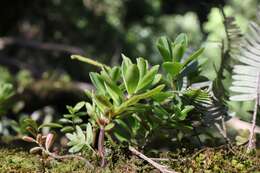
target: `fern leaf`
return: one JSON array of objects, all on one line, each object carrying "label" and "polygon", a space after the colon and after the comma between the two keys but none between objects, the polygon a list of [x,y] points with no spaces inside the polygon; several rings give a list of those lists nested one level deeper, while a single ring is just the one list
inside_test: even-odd
[{"label": "fern leaf", "polygon": [[254,100],[256,99],[258,94],[259,94],[259,82],[258,78],[260,71],[260,28],[256,23],[252,22],[251,22],[249,26],[249,31],[245,36],[243,40],[240,45],[240,53],[235,56],[241,63],[241,65],[235,65],[233,71],[232,79],[233,79],[232,85],[230,88],[231,92],[232,91],[236,93],[230,97],[230,100],[235,101],[247,101]]},{"label": "fern leaf", "polygon": [[242,33],[240,29],[237,25],[234,17],[226,17],[223,11],[224,23],[224,24],[226,32],[228,42],[227,53],[232,57],[238,53],[239,53],[239,47],[238,45],[240,44],[242,36]]}]

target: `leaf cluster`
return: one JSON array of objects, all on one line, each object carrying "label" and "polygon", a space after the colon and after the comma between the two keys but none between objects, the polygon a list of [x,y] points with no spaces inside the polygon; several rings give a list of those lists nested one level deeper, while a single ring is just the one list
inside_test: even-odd
[{"label": "leaf cluster", "polygon": [[[199,89],[182,89],[182,81],[185,76],[194,71],[192,64],[194,64],[203,51],[203,47],[192,53],[188,53],[188,37],[184,34],[180,34],[173,43],[170,39],[163,37],[159,38],[157,45],[159,51],[162,57],[163,61],[162,65],[152,65],[145,59],[141,57],[136,59],[136,63],[132,62],[130,58],[122,54],[122,64],[119,66],[110,67],[81,56],[73,55],[72,57],[81,61],[89,63],[96,66],[102,70],[99,72],[90,72],[90,78],[95,88],[95,91],[85,91],[91,101],[85,103],[87,109],[87,113],[95,125],[96,124],[105,129],[112,138],[111,139],[115,138],[122,142],[127,142],[138,143],[137,137],[144,142],[149,135],[154,132],[156,128],[168,127],[174,130],[179,129],[192,129],[192,119],[196,119],[200,116],[198,112],[192,118],[188,116],[199,105],[206,103],[210,103],[211,99],[208,93]],[[164,70],[161,72],[160,67]]]}]

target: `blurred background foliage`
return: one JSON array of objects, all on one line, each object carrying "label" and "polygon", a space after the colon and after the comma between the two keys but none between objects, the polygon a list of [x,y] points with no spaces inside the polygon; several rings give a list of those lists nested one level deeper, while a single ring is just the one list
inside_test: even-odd
[{"label": "blurred background foliage", "polygon": [[[140,56],[150,59],[155,63],[160,61],[154,44],[159,35],[164,35],[173,38],[181,32],[188,33],[191,43],[196,47],[204,41],[211,47],[216,46],[215,42],[220,42],[225,35],[222,23],[222,19],[221,15],[216,7],[224,5],[227,15],[231,15],[236,17],[240,26],[245,30],[248,20],[254,17],[257,4],[257,0],[230,0],[226,1],[216,0],[202,0],[198,1],[186,0],[155,0],[151,1],[145,0],[86,0],[64,1],[60,0],[40,1],[21,0],[17,2],[7,1],[1,6],[0,19],[1,24],[0,31],[1,38],[7,37],[2,41],[0,54],[2,59],[0,63],[12,65],[14,72],[19,68],[26,68],[33,72],[33,76],[41,77],[44,72],[49,71],[56,71],[69,74],[76,80],[86,80],[91,67],[85,67],[76,62],[70,61],[69,55],[73,53],[79,53],[89,57],[97,59],[107,64],[118,64],[121,60],[120,55],[122,52],[133,58]],[[51,43],[60,44],[60,49],[56,49]]]},{"label": "blurred background foliage", "polygon": [[[212,80],[216,77],[215,69],[219,68],[220,63],[221,43],[226,37],[224,29],[222,15],[218,8],[222,6],[227,16],[234,16],[242,31],[246,32],[248,20],[254,20],[259,0],[159,0],[75,0],[71,1],[59,0],[40,0],[36,1],[28,0],[21,0],[17,1],[4,1],[0,7],[0,81],[12,83],[17,88],[15,101],[12,112],[15,114],[21,111],[31,114],[35,110],[39,111],[50,105],[54,108],[63,110],[66,104],[73,104],[82,99],[82,88],[91,87],[87,84],[89,80],[88,72],[97,70],[93,67],[70,60],[70,54],[80,54],[97,60],[110,65],[120,64],[121,60],[121,52],[134,59],[141,55],[155,64],[161,61],[155,43],[160,35],[165,35],[173,40],[181,32],[187,33],[191,44],[190,51],[194,50],[202,45],[206,48],[203,57],[200,61],[202,75]],[[235,110],[243,109],[244,117],[251,117],[245,112],[251,109],[251,104],[244,103],[244,108],[237,104],[232,105]]]}]

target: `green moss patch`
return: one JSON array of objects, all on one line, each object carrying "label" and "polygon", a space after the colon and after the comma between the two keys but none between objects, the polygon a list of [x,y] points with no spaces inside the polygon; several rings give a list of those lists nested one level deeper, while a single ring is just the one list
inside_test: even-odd
[{"label": "green moss patch", "polygon": [[[99,167],[99,162],[92,159],[91,163],[95,166],[95,170],[91,170],[85,166],[83,162],[75,159],[65,160],[63,161],[49,160],[44,166],[39,157],[38,157],[20,149],[8,149],[2,148],[0,151],[0,172],[3,173],[30,173],[28,172],[37,173],[47,172],[54,173],[119,173],[128,173],[151,172],[158,172],[146,162],[138,158],[138,157],[121,153],[114,153],[108,160],[107,166],[104,168]],[[190,153],[183,151],[173,153],[167,152],[160,154],[160,157],[165,161],[159,161],[163,164],[168,166],[176,171],[181,172],[195,173],[199,172],[214,173],[218,172],[220,173],[247,172],[245,173],[254,172],[260,172],[260,158],[257,152],[249,155],[244,153],[244,147],[234,147],[230,148],[224,147],[222,148],[206,148]]]}]

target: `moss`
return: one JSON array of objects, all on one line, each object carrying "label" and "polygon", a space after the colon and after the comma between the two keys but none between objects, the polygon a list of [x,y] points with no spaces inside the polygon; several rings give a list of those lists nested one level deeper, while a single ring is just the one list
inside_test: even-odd
[{"label": "moss", "polygon": [[[78,160],[67,160],[61,161],[51,160],[45,165],[44,169],[41,161],[37,156],[29,154],[25,151],[21,151],[21,149],[6,149],[2,148],[0,151],[0,173],[25,173],[32,172],[39,173],[43,172],[50,173],[118,173],[133,173],[138,172],[142,173],[151,172],[159,172],[153,169],[149,164],[135,156],[131,156],[127,151],[114,151],[110,156],[106,167],[104,168],[99,167],[99,162],[92,159],[92,164],[95,165],[95,170],[91,171],[83,165],[85,164]],[[200,172],[211,173],[248,172],[260,172],[260,159],[258,153],[254,153],[250,155],[244,155],[244,148],[237,147],[228,148],[224,147],[222,148],[207,148],[191,153],[187,151],[181,151],[173,153],[165,152],[160,155],[161,157],[170,159],[167,161],[161,162],[164,164],[179,172],[184,172],[193,173]]]},{"label": "moss", "polygon": [[19,150],[11,149],[0,149],[0,172],[3,173],[7,173],[5,172],[12,173],[19,172],[23,173],[32,172],[40,172],[41,165],[39,159],[36,157],[32,155],[28,155],[28,153],[27,152],[23,152]]},{"label": "moss", "polygon": [[[193,173],[194,172],[203,172],[212,173],[219,172],[223,173],[242,172],[255,172],[260,171],[260,159],[256,153],[249,155],[245,154],[245,147],[237,147],[235,146],[231,148],[226,146],[222,148],[204,148],[204,149],[191,154],[186,154],[186,156],[176,160],[171,163],[171,167],[178,171],[189,172]],[[170,156],[174,158],[179,156],[177,156]]]}]

